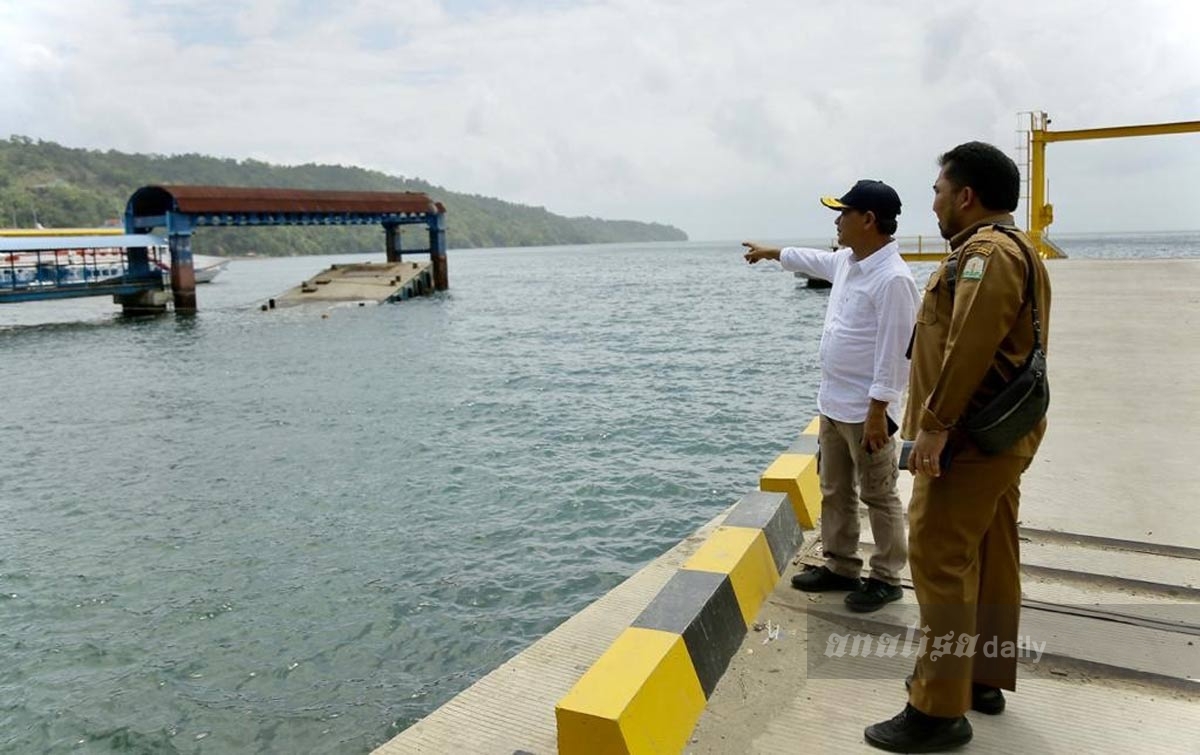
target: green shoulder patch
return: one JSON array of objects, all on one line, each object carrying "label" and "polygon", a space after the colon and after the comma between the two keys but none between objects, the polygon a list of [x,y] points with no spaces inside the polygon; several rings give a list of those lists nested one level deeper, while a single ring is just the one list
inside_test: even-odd
[{"label": "green shoulder patch", "polygon": [[967,280],[979,280],[983,277],[986,265],[986,260],[980,256],[972,256],[965,261],[960,278]]}]

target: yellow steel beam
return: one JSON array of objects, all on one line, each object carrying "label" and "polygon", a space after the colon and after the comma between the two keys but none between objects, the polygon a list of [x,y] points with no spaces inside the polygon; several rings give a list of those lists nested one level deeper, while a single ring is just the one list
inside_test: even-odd
[{"label": "yellow steel beam", "polygon": [[902,259],[908,262],[937,262],[941,260],[949,253],[943,250],[938,252],[901,252]]},{"label": "yellow steel beam", "polygon": [[1045,142],[1054,142],[1159,135],[1200,132],[1200,120],[1169,123],[1059,131],[1043,131],[1043,138]]},{"label": "yellow steel beam", "polygon": [[1192,121],[1059,131],[1051,131],[1046,128],[1050,121],[1044,112],[1031,113],[1031,125],[1028,144],[1029,148],[1030,192],[1028,214],[1028,226],[1030,239],[1043,258],[1053,258],[1063,256],[1056,247],[1044,238],[1045,230],[1053,221],[1053,207],[1046,200],[1045,150],[1048,143],[1057,142],[1200,132],[1200,121]]},{"label": "yellow steel beam", "polygon": [[1030,149],[1030,189],[1029,212],[1029,235],[1034,247],[1044,259],[1058,256],[1047,252],[1048,247],[1042,242],[1045,230],[1052,222],[1052,207],[1046,200],[1045,156],[1046,142],[1044,138],[1046,133],[1035,124],[1031,132]]}]

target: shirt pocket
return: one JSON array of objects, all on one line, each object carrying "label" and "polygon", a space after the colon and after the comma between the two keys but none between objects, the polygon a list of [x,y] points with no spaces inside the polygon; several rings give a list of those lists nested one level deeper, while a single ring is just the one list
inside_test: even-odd
[{"label": "shirt pocket", "polygon": [[937,323],[938,296],[942,293],[939,289],[943,273],[943,268],[939,267],[930,276],[925,288],[920,308],[917,317],[917,323],[928,325]]},{"label": "shirt pocket", "polygon": [[843,313],[843,324],[848,328],[856,332],[860,332],[864,330],[875,331],[877,318],[875,301],[867,291],[854,291],[850,295]]}]

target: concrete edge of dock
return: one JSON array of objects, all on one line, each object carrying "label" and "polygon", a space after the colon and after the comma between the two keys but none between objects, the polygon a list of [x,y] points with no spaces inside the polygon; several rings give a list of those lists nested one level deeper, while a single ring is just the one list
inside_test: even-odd
[{"label": "concrete edge of dock", "polygon": [[479,752],[678,752],[685,746],[725,670],[751,630],[764,601],[775,591],[804,541],[803,530],[820,515],[815,446],[818,422],[815,418],[761,476],[759,490],[751,490],[687,538],[518,655],[376,750],[380,753],[464,751]]},{"label": "concrete edge of dock", "polygon": [[785,494],[753,491],[740,499],[634,620],[556,704],[558,750],[562,753],[618,752],[671,752],[683,749],[719,680],[753,624],[762,604],[787,569],[803,538],[791,503]]},{"label": "concrete edge of dock", "polygon": [[556,704],[629,626],[726,518],[733,505],[571,618],[409,728],[375,750],[380,755],[417,752],[432,753],[466,752],[479,753],[548,753],[557,751]]},{"label": "concrete edge of dock", "polygon": [[[1072,607],[1065,621],[1091,625],[1068,649],[1092,665],[1037,670],[1035,678],[1024,677],[1005,717],[973,717],[978,733],[974,751],[1143,751],[1151,743],[1158,751],[1185,752],[1200,728],[1194,714],[1197,693],[1155,683],[1143,672],[1134,682],[1115,678],[1112,668],[1120,658],[1139,653],[1181,667],[1172,671],[1195,689],[1194,655],[1181,656],[1177,644],[1194,649],[1200,621],[1174,632],[1128,622],[1115,650],[1111,617],[1078,616],[1082,607],[1101,605],[1151,617],[1164,601],[1198,611],[1200,604],[1185,591],[1200,585],[1200,560],[1185,545],[1197,542],[1200,521],[1191,502],[1200,474],[1188,460],[1200,446],[1200,426],[1176,421],[1200,410],[1200,391],[1193,390],[1200,371],[1200,343],[1194,339],[1200,260],[1076,261],[1055,270],[1055,346],[1051,356],[1056,398],[1051,407],[1051,430],[1022,487],[1022,532],[1045,533],[1022,546],[1022,568],[1043,569],[1027,586],[1044,608]],[[552,753],[558,749],[554,707],[725,521],[727,511],[520,654],[380,748],[378,752]],[[747,637],[684,749],[693,753],[774,752],[793,747],[814,751],[867,752],[861,733],[863,725],[895,713],[903,703],[903,668],[887,679],[807,678],[805,651],[809,609],[822,599],[787,588],[784,574],[757,619],[785,625],[779,638]],[[819,542],[806,543],[799,559],[811,562]],[[1168,641],[1150,645],[1140,639],[1156,632]],[[1141,594],[1120,578],[1138,577]],[[1140,401],[1113,401],[1119,396],[1140,396]]]}]

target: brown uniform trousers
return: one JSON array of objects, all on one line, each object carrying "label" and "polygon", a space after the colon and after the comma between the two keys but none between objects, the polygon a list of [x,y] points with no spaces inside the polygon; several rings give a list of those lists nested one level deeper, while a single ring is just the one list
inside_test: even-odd
[{"label": "brown uniform trousers", "polygon": [[[1001,215],[966,229],[951,240],[952,251],[928,282],[915,329],[904,437],[914,438],[918,430],[950,430],[949,445],[958,451],[939,478],[916,476],[909,512],[909,563],[928,643],[917,661],[909,701],[916,709],[933,716],[958,717],[970,709],[972,681],[1014,690],[1020,603],[1018,522],[1020,478],[1038,448],[1045,429],[1045,421],[1005,453],[986,457],[954,428],[958,421],[988,401],[1012,376],[1028,357],[1033,345],[1032,315],[1026,297],[1026,275],[1033,274],[1044,345],[1049,335],[1050,287],[1044,264],[1034,255],[1033,270],[1018,243],[992,225],[1013,223],[1011,216]],[[952,293],[949,277],[957,269]]]}]

